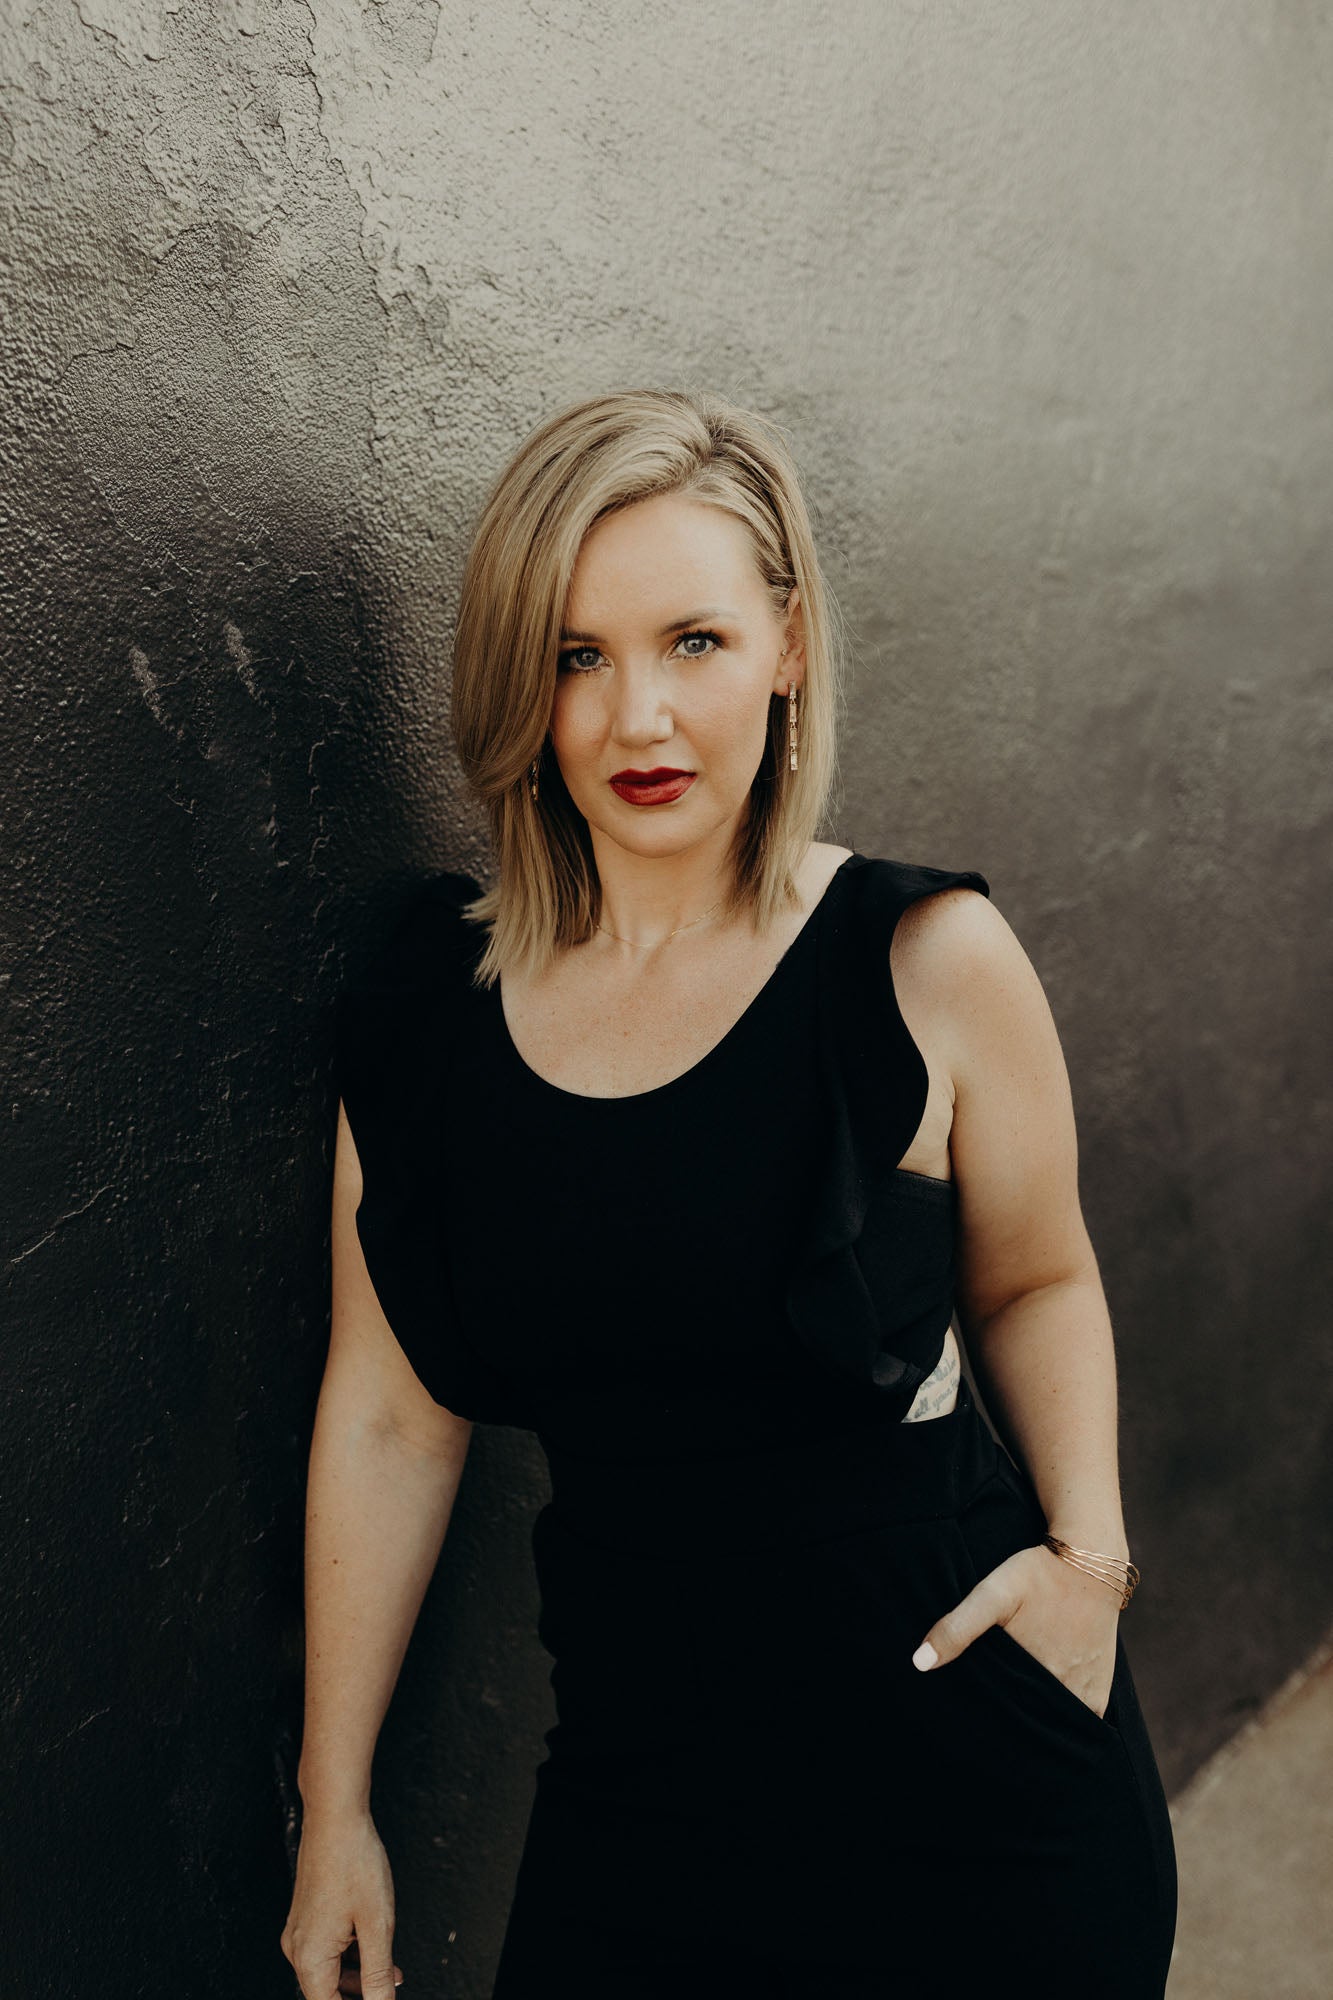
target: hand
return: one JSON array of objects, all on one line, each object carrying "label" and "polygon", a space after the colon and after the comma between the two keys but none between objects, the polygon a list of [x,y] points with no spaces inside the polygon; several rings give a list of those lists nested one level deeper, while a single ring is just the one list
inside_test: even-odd
[{"label": "hand", "polygon": [[[363,2000],[392,2000],[404,1974],[392,1959],[394,1893],[387,1856],[368,1811],[322,1814],[306,1809],[303,1819],[293,1898],[280,1946],[296,1973],[302,2000],[339,2000],[339,1996],[363,1996]],[[355,1954],[351,1963],[343,1963],[347,1952]]]},{"label": "hand", "polygon": [[1101,1717],[1105,1714],[1114,1674],[1120,1605],[1118,1594],[1041,1544],[1019,1550],[979,1580],[970,1592],[930,1628],[912,1661],[924,1670],[955,1658],[990,1625],[999,1624]]}]

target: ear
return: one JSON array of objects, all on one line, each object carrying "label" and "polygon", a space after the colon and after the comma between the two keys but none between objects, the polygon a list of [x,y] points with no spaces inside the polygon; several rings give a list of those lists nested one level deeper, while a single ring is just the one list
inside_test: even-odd
[{"label": "ear", "polygon": [[803,611],[798,587],[794,585],[788,595],[781,649],[773,691],[785,697],[790,681],[801,687],[805,671],[805,631]]}]

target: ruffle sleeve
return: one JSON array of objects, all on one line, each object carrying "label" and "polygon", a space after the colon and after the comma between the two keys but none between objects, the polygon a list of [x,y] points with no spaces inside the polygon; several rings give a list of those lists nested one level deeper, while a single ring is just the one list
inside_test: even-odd
[{"label": "ruffle sleeve", "polygon": [[956,1186],[905,1172],[898,1166],[919,1128],[928,1097],[929,1073],[898,1006],[890,969],[890,942],[901,911],[922,896],[957,885],[991,893],[983,875],[860,857],[848,871],[848,894],[832,907],[820,932],[818,1055],[826,1113],[824,1151],[814,1199],[799,1233],[786,1293],[787,1316],[804,1344],[833,1370],[854,1378],[884,1397],[886,1419],[905,1417],[918,1387],[939,1361],[954,1306]]},{"label": "ruffle sleeve", "polygon": [[341,990],[335,1004],[335,1078],[357,1151],[364,1186],[354,1219],[367,1270],[385,1318],[415,1372],[434,1400],[461,1417],[497,1422],[511,1421],[511,1400],[504,1382],[465,1338],[452,1297],[441,1172],[451,1069],[468,1037],[469,964],[483,934],[461,916],[461,905],[483,893],[473,877],[446,871],[418,885],[386,940],[363,972]]}]

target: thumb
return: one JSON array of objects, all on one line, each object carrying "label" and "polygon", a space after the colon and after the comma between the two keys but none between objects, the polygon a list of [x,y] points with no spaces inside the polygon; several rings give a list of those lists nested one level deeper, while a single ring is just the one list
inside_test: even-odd
[{"label": "thumb", "polygon": [[923,1671],[954,1659],[988,1627],[1012,1616],[1019,1605],[993,1584],[992,1578],[984,1578],[951,1610],[935,1621],[912,1656],[912,1664]]}]

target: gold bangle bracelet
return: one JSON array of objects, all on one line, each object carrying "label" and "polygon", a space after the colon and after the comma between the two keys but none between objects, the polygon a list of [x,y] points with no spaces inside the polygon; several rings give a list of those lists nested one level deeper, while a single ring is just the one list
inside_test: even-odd
[{"label": "gold bangle bracelet", "polygon": [[1127,1607],[1140,1580],[1140,1573],[1135,1563],[1097,1552],[1079,1548],[1048,1532],[1042,1537],[1042,1544],[1058,1556],[1121,1592],[1121,1611]]}]

